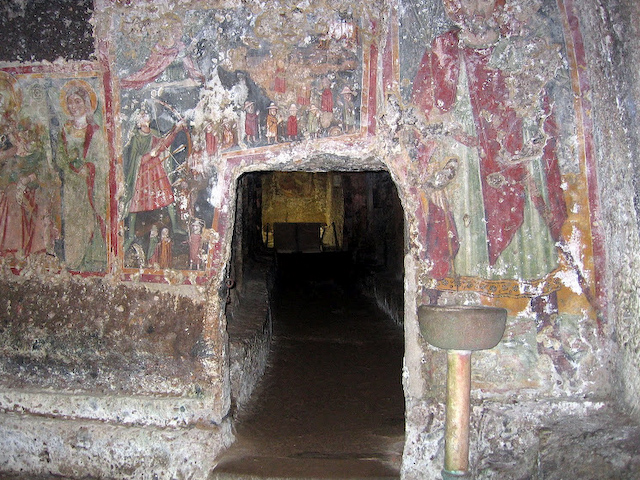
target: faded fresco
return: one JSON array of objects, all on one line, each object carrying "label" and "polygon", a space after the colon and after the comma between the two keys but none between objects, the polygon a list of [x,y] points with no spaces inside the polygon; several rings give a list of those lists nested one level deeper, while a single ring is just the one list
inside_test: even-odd
[{"label": "faded fresco", "polygon": [[71,271],[86,272],[105,272],[107,265],[107,242],[109,189],[108,182],[110,164],[103,122],[102,88],[96,78],[45,78],[41,75],[0,73],[0,157],[2,164],[0,203],[0,254],[11,267],[22,268],[32,255],[39,255],[50,268],[64,266]]},{"label": "faded fresco", "polygon": [[441,288],[466,286],[491,294],[548,294],[560,287],[555,274],[562,261],[570,265],[576,261],[566,247],[565,237],[568,215],[567,179],[580,171],[576,155],[571,86],[560,21],[555,2],[543,1],[489,1],[447,0],[442,4],[418,7],[414,2],[404,2],[401,11],[401,51],[402,99],[415,115],[415,126],[409,134],[411,160],[426,173],[422,205],[424,220],[425,257],[430,267],[428,276],[438,281]]},{"label": "faded fresco", "polygon": [[[376,117],[376,97],[380,85],[396,94],[403,115],[398,128],[404,157],[388,165],[418,205],[416,220],[423,284],[439,291],[468,290],[494,296],[553,298],[571,280],[589,294],[589,201],[576,121],[562,20],[555,0],[490,1],[450,0],[427,2],[402,0],[395,13],[381,22],[380,5],[353,5],[348,2],[320,2],[304,9],[282,1],[265,10],[249,5],[206,9],[198,1],[157,5],[140,2],[106,2],[110,25],[101,27],[106,40],[91,72],[64,73],[56,66],[37,70],[7,70],[2,76],[2,208],[0,212],[0,254],[18,267],[36,252],[52,263],[79,272],[107,272],[111,259],[130,272],[170,269],[206,272],[219,235],[215,221],[227,183],[228,162],[256,152],[268,153],[341,136],[345,143],[367,131],[369,119]],[[101,85],[107,69],[111,84]]]},{"label": "faded fresco", "polygon": [[[592,336],[576,334],[580,316],[598,311],[590,213],[590,202],[584,140],[577,118],[583,113],[575,103],[574,60],[569,57],[563,21],[556,0],[445,0],[429,5],[403,0],[399,9],[399,62],[400,80],[396,95],[404,116],[401,136],[403,151],[396,166],[416,200],[415,234],[420,238],[420,302],[478,302],[501,306],[520,313],[510,329],[513,342],[525,346],[536,345],[540,358],[550,358],[554,374],[574,375],[578,358],[590,356]],[[515,372],[528,372],[533,358],[513,358],[503,375],[511,381]]]},{"label": "faded fresco", "polygon": [[272,8],[254,10],[250,6],[227,9],[182,10],[143,5],[119,8],[114,20],[114,37],[122,129],[122,171],[125,187],[118,204],[124,231],[124,267],[205,270],[215,209],[218,204],[216,182],[225,158],[248,151],[267,150],[290,143],[356,133],[360,130],[362,59],[359,19],[347,3],[332,2],[331,7],[321,2],[305,12],[285,2],[274,4]]}]

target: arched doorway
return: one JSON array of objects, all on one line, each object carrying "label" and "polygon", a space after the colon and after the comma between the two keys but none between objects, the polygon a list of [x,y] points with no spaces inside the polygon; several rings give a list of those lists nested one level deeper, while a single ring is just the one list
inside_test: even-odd
[{"label": "arched doorway", "polygon": [[227,310],[232,398],[239,440],[221,460],[218,470],[248,475],[258,472],[276,475],[345,473],[345,469],[361,476],[399,476],[404,438],[404,397],[402,387],[403,330],[404,234],[403,212],[393,181],[387,172],[265,172],[244,174],[238,181],[235,227],[230,271],[233,284]]}]

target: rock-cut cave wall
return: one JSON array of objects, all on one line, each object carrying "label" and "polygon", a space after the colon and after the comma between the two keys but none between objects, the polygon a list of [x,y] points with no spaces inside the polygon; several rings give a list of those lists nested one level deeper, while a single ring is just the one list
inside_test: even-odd
[{"label": "rock-cut cave wall", "polygon": [[403,476],[411,480],[435,469],[431,459],[441,457],[445,355],[423,341],[415,312],[420,304],[483,304],[508,308],[506,336],[496,349],[474,355],[474,420],[485,432],[474,454],[481,464],[502,448],[495,440],[521,434],[510,454],[523,456],[536,439],[529,433],[543,418],[617,399],[638,411],[637,286],[636,250],[638,245],[635,114],[638,92],[633,6],[631,2],[555,0],[507,0],[471,14],[471,3],[437,0],[279,2],[264,10],[261,2],[191,0],[156,3],[113,0],[77,1],[62,7],[55,2],[11,2],[0,8],[2,26],[11,39],[0,46],[0,370],[2,430],[0,469],[65,475],[126,476],[139,479],[153,471],[164,478],[207,475],[218,453],[231,442],[229,358],[225,317],[238,179],[249,172],[389,172],[404,212],[404,297],[406,440]]}]

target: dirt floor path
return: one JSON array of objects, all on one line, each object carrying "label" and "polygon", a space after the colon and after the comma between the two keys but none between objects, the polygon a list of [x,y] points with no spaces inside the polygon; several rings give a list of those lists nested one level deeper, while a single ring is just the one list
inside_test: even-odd
[{"label": "dirt floor path", "polygon": [[399,478],[404,436],[404,403],[401,379],[403,348],[402,328],[395,325],[366,298],[359,294],[338,276],[317,275],[298,262],[281,272],[274,308],[274,334],[273,351],[268,369],[249,406],[239,416],[236,443],[222,459],[216,471],[220,478],[226,478],[221,473],[234,474],[236,478],[250,478],[254,476],[281,478]]}]

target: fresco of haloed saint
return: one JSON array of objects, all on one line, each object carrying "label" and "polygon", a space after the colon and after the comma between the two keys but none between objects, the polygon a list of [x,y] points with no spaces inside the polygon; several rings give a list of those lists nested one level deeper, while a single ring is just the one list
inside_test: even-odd
[{"label": "fresco of haloed saint", "polygon": [[307,11],[275,2],[270,9],[252,11],[250,7],[221,10],[164,10],[143,5],[121,8],[115,27],[117,72],[123,125],[123,153],[122,164],[125,187],[119,209],[124,228],[124,267],[204,269],[217,199],[217,175],[225,158],[251,150],[276,148],[282,144],[357,133],[360,127],[360,109],[362,62],[357,15],[348,8],[327,7],[322,2]]},{"label": "fresco of haloed saint", "polygon": [[2,167],[0,201],[0,254],[18,268],[32,255],[43,255],[50,266],[52,259],[73,271],[104,272],[107,263],[106,228],[109,162],[95,86],[88,80],[44,79],[40,76],[14,76],[0,71],[0,107],[2,111],[0,139],[0,155]]},{"label": "fresco of haloed saint", "polygon": [[64,116],[59,129],[55,159],[55,164],[60,174],[62,184],[61,193],[62,203],[61,222],[63,233],[63,243],[64,261],[69,269],[83,271],[105,271],[107,256],[107,228],[109,158],[107,145],[101,121],[102,112],[98,108],[98,95],[95,88],[86,80],[74,79],[62,84],[60,89],[59,104]]},{"label": "fresco of haloed saint", "polygon": [[558,267],[562,232],[567,216],[563,187],[563,175],[578,170],[570,149],[572,121],[569,115],[570,86],[563,55],[561,30],[554,2],[540,1],[446,0],[441,4],[419,7],[413,2],[403,2],[401,54],[403,83],[402,100],[412,107],[417,120],[415,129],[411,132],[412,160],[424,173],[422,207],[424,211],[426,254],[432,278],[475,277],[492,280],[509,279],[530,281],[543,278]]}]

